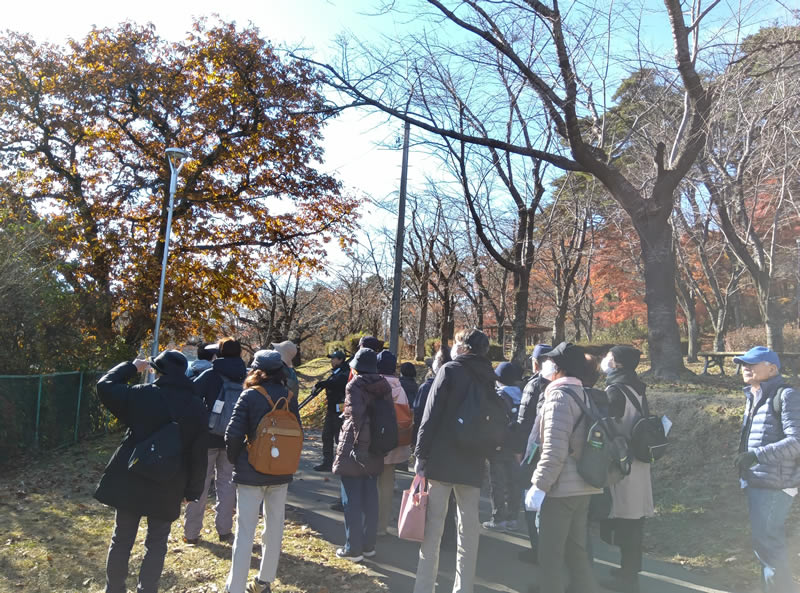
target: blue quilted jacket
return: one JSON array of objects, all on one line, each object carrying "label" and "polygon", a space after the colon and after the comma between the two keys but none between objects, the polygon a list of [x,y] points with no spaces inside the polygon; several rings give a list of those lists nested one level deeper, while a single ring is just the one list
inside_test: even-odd
[{"label": "blue quilted jacket", "polygon": [[758,462],[741,476],[751,487],[781,489],[800,486],[800,391],[790,388],[783,391],[782,412],[780,421],[772,408],[772,399],[780,387],[786,384],[783,378],[779,375],[761,384],[761,394],[758,401],[754,401],[750,386],[745,388],[746,402],[740,450],[750,450],[755,452]]}]

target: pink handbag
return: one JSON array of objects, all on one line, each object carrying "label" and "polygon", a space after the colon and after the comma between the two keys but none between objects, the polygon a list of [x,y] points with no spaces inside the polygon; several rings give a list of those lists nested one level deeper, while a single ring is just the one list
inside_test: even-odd
[{"label": "pink handbag", "polygon": [[404,491],[398,519],[398,538],[420,542],[424,541],[425,524],[428,498],[428,487],[427,480],[423,477],[416,475],[409,489]]}]

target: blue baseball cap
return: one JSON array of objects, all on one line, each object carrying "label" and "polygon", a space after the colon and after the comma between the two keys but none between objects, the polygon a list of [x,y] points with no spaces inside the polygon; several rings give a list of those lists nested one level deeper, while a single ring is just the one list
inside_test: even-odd
[{"label": "blue baseball cap", "polygon": [[762,362],[767,362],[776,365],[779,370],[781,366],[778,354],[766,347],[761,346],[757,346],[752,348],[744,354],[733,358],[733,362],[737,364],[756,364]]},{"label": "blue baseball cap", "polygon": [[552,351],[553,347],[547,344],[537,344],[534,348],[532,354],[532,358],[538,360],[540,356],[549,352]]}]

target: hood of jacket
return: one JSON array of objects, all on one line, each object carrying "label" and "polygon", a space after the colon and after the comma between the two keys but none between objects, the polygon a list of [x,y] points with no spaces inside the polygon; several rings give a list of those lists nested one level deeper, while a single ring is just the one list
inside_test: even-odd
[{"label": "hood of jacket", "polygon": [[247,370],[245,363],[240,357],[226,357],[222,358],[218,358],[213,361],[213,370],[232,381],[242,382],[246,376]]},{"label": "hood of jacket", "polygon": [[391,388],[386,380],[382,375],[376,374],[358,374],[353,381],[357,381],[359,388],[372,395],[379,395],[388,391],[391,391]]},{"label": "hood of jacket", "polygon": [[486,357],[469,353],[457,356],[453,362],[457,363],[464,367],[467,371],[471,373],[476,380],[487,385],[494,392],[496,376],[490,361]]}]

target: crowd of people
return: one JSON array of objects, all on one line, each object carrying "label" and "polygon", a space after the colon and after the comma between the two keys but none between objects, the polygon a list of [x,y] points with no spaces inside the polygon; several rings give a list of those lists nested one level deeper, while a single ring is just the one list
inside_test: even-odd
[{"label": "crowd of people", "polygon": [[[605,487],[589,484],[579,464],[585,447],[597,446],[587,435],[594,431],[592,411],[597,410],[621,438],[631,441],[648,410],[646,386],[636,373],[642,352],[628,345],[611,346],[601,359],[575,344],[536,345],[531,356],[532,376],[510,361],[493,367],[488,357],[489,339],[483,332],[473,329],[458,332],[451,350],[438,353],[425,380],[418,386],[414,364],[402,363],[373,336],[364,337],[350,361],[342,350],[330,353],[331,375],[313,387],[326,398],[321,463],[313,469],[337,475],[342,485],[338,507],[344,513],[345,543],[335,554],[356,563],[376,555],[378,538],[391,525],[395,469],[410,467],[427,485],[427,510],[413,593],[434,593],[443,534],[451,528],[457,540],[453,593],[473,592],[480,531],[517,531],[522,512],[531,545],[519,558],[540,565],[532,593],[592,593],[601,587],[625,593],[639,592],[645,519],[654,514],[650,460],[631,457],[623,473]],[[238,340],[225,338],[214,344],[198,344],[197,359],[190,364],[182,353],[169,349],[154,359],[125,362],[111,369],[97,384],[100,401],[129,429],[101,477],[95,497],[117,511],[107,561],[107,593],[124,593],[131,549],[142,517],[148,518],[144,557],[139,573],[138,592],[157,592],[170,530],[184,502],[183,541],[198,544],[210,485],[215,484],[215,527],[221,543],[232,543],[231,564],[225,588],[228,593],[270,593],[280,557],[287,494],[299,457],[299,445],[290,440],[301,433],[294,343],[285,341],[256,352],[247,368]],[[758,346],[733,360],[742,365],[746,403],[736,467],[747,496],[754,550],[762,569],[762,586],[765,593],[795,593],[783,529],[800,482],[800,396],[781,376],[778,354]],[[501,444],[489,453],[463,445],[464,401],[475,397],[502,400],[507,422]],[[377,408],[413,412],[413,430],[384,449],[376,447]],[[620,567],[596,584],[592,568],[590,524],[596,522],[602,540],[620,549]],[[260,512],[263,516],[262,554],[258,574],[248,581],[252,546]],[[478,506],[485,475],[489,484],[492,518],[480,524]],[[153,383],[129,385],[137,374],[150,370],[158,375]],[[279,427],[274,419],[281,411],[297,429]],[[605,391],[593,387],[605,373]],[[167,478],[163,468],[173,458]],[[289,458],[298,446],[295,465]],[[268,459],[255,458],[257,448]]]}]

